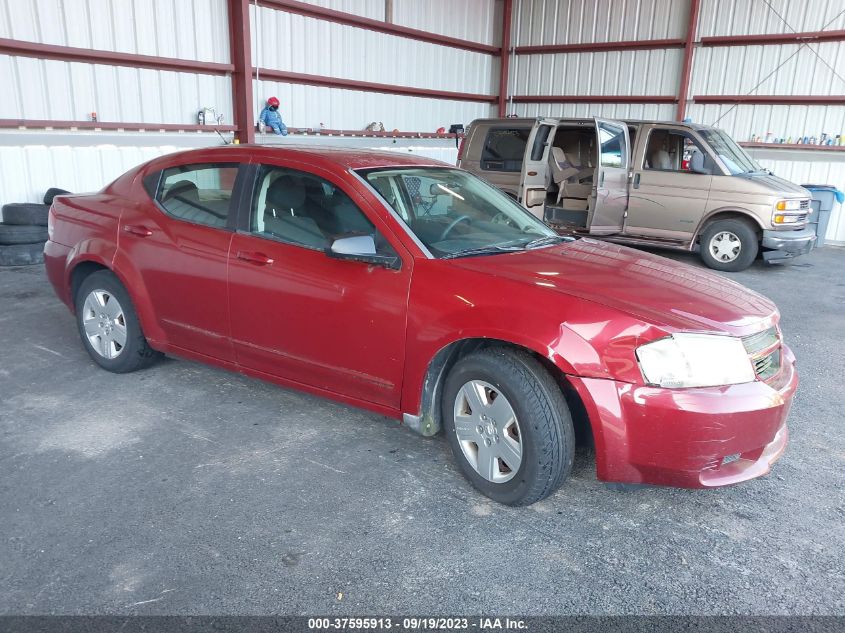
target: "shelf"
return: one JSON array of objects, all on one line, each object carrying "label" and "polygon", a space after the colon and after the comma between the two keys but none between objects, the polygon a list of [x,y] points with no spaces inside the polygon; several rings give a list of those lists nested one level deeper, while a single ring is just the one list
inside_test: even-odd
[{"label": "shelf", "polygon": [[841,145],[820,145],[788,143],[768,143],[746,142],[739,142],[740,146],[753,149],[780,149],[789,150],[820,151],[845,152],[845,146]]}]

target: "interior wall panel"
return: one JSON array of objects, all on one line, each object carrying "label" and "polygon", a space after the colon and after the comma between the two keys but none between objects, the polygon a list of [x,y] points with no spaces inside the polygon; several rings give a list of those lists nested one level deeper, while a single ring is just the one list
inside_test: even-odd
[{"label": "interior wall panel", "polygon": [[348,79],[450,91],[487,94],[492,92],[493,69],[498,67],[490,55],[442,46],[266,8],[259,7],[257,12],[251,8],[253,64],[265,68]]},{"label": "interior wall panel", "polygon": [[839,106],[766,105],[692,104],[688,107],[688,114],[694,121],[723,129],[738,141],[750,141],[752,136],[764,138],[770,131],[773,136],[796,142],[799,137],[820,137],[823,132],[833,136],[845,134],[845,107]]},{"label": "interior wall panel", "polygon": [[318,129],[321,123],[329,129],[362,130],[371,122],[383,122],[386,130],[433,132],[440,127],[448,128],[451,123],[467,123],[476,118],[494,116],[494,107],[490,104],[383,94],[334,88],[319,87],[262,80],[254,83],[259,103],[270,96],[277,96],[281,102],[280,111],[287,126]]},{"label": "interior wall panel", "polygon": [[0,37],[48,44],[223,63],[229,63],[228,23],[227,0],[6,0],[0,8]]},{"label": "interior wall panel", "polygon": [[403,26],[432,32],[469,41],[499,46],[501,38],[501,17],[502,3],[495,0],[462,0],[458,2],[451,0],[427,0],[423,2],[416,0],[393,0],[393,23]]},{"label": "interior wall panel", "polygon": [[17,98],[0,99],[0,118],[14,118],[62,120],[88,120],[90,113],[96,112],[99,120],[109,121],[194,124],[200,107],[214,107],[225,116],[225,123],[232,123],[232,104],[231,83],[228,77],[51,60],[0,55],[0,84],[11,87],[11,93]]},{"label": "interior wall panel", "polygon": [[569,104],[515,104],[507,109],[520,117],[550,117],[589,118],[594,116],[618,119],[648,119],[671,120],[674,116],[675,108],[674,104],[606,104],[573,103]]},{"label": "interior wall panel", "polygon": [[512,67],[516,71],[511,89],[518,95],[675,95],[684,52],[676,49],[662,49],[587,53],[544,54],[520,55]]},{"label": "interior wall panel", "polygon": [[518,46],[586,43],[646,39],[682,38],[686,31],[687,3],[676,0],[515,0],[514,43]]},{"label": "interior wall panel", "polygon": [[841,13],[845,7],[840,0],[732,0],[703,0],[701,4],[698,37],[733,35],[766,34],[788,33],[796,31],[838,30],[845,29],[845,13]]}]

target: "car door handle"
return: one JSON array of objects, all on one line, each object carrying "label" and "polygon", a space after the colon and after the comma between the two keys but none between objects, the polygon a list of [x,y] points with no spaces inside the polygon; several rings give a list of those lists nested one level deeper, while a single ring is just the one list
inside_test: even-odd
[{"label": "car door handle", "polygon": [[634,176],[633,181],[633,188],[637,189],[638,187],[639,189],[640,181],[640,173],[636,173]]},{"label": "car door handle", "polygon": [[147,237],[152,235],[152,231],[144,226],[128,225],[124,225],[124,231],[128,233],[142,237]]},{"label": "car door handle", "polygon": [[275,262],[273,259],[261,253],[255,252],[248,252],[238,251],[236,256],[239,259],[258,265],[271,265]]}]

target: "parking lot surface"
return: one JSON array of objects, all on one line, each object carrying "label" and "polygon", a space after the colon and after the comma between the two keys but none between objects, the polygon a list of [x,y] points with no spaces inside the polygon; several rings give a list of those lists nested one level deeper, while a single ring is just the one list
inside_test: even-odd
[{"label": "parking lot surface", "polygon": [[[579,448],[571,479],[551,498],[527,508],[500,507],[475,492],[458,472],[443,438],[422,439],[393,420],[192,362],[168,359],[143,372],[115,376],[96,367],[81,347],[73,318],[54,295],[40,266],[0,270],[0,614],[601,614],[845,614],[845,344],[845,250],[827,247],[789,265],[754,267],[728,276],[772,298],[781,307],[784,336],[797,356],[802,380],[790,419],[791,442],[784,457],[766,477],[725,490],[695,491],[650,487],[616,489],[596,481],[592,452]],[[698,267],[693,255],[661,253]]]}]

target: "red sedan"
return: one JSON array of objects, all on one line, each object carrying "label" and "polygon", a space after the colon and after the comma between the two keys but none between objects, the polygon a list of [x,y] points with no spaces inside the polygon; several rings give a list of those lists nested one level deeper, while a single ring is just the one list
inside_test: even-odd
[{"label": "red sedan", "polygon": [[393,153],[299,147],[228,146],[168,155],[135,168],[95,195],[58,197],[52,208],[45,254],[48,275],[59,297],[75,314],[83,344],[95,362],[112,372],[129,372],[148,366],[164,353],[198,360],[393,416],[426,437],[443,431],[464,474],[484,494],[506,504],[528,504],[548,496],[565,480],[572,466],[576,427],[582,428],[595,444],[597,476],[602,480],[706,488],[735,483],[765,474],[787,445],[786,417],[798,382],[792,353],[782,340],[777,309],[769,300],[720,276],[648,254],[604,242],[560,237],[500,191],[468,173],[431,160]]}]

